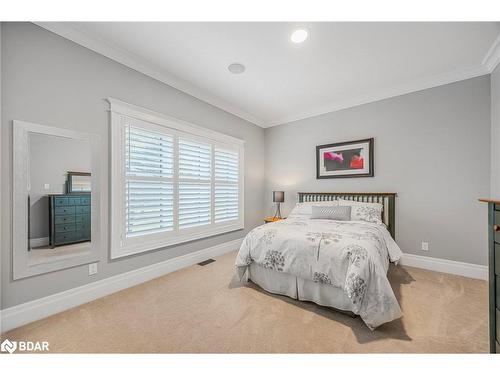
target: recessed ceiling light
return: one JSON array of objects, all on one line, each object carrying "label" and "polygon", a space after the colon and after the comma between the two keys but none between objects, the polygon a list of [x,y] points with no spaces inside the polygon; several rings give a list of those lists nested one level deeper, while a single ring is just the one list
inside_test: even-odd
[{"label": "recessed ceiling light", "polygon": [[245,66],[239,63],[233,63],[228,66],[228,69],[231,73],[236,74],[240,74],[244,72],[245,70]]},{"label": "recessed ceiling light", "polygon": [[308,30],[304,28],[301,28],[296,30],[291,34],[290,38],[292,42],[297,44],[300,43],[304,42],[308,37],[308,33],[309,34]]}]

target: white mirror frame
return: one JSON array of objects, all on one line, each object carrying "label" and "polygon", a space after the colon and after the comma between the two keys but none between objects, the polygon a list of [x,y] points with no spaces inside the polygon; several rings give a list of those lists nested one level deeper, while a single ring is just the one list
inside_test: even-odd
[{"label": "white mirror frame", "polygon": [[[14,280],[68,268],[93,262],[99,261],[101,257],[102,242],[101,225],[103,221],[101,209],[102,195],[101,183],[102,179],[100,136],[94,134],[79,132],[21,121],[13,120],[13,191],[12,228],[13,247],[12,251],[13,267],[13,276]],[[27,204],[29,177],[29,134],[37,134],[50,135],[78,140],[89,141],[92,155],[91,165],[92,179],[91,204],[91,244],[88,250],[80,251],[67,255],[53,255],[45,262],[30,262],[30,256],[28,250],[28,219]]]}]

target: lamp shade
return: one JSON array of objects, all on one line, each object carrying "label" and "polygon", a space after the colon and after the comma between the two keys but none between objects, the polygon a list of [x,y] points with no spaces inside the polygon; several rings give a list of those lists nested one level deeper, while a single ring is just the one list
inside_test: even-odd
[{"label": "lamp shade", "polygon": [[273,191],[273,202],[284,202],[284,191]]}]

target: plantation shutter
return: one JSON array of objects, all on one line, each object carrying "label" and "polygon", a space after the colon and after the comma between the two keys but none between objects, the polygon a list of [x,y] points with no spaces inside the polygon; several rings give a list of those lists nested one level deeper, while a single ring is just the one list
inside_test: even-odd
[{"label": "plantation shutter", "polygon": [[238,152],[215,147],[214,155],[215,169],[215,223],[225,221],[234,220],[238,219],[239,215],[239,156]]},{"label": "plantation shutter", "polygon": [[212,175],[211,146],[210,144],[179,138],[178,144],[179,164],[178,176],[179,180],[179,229],[189,228],[199,226],[211,224],[212,219],[211,208],[212,198],[211,183]]},{"label": "plantation shutter", "polygon": [[242,229],[244,228],[244,192],[243,185],[244,141],[239,139],[113,99],[107,98],[110,103],[111,131],[110,141],[111,155],[111,209],[110,234],[111,258],[114,259],[156,249],[167,248],[174,245]]},{"label": "plantation shutter", "polygon": [[[174,151],[173,137],[167,134],[151,131],[139,126],[133,126],[129,124],[125,129],[125,236],[129,237],[173,230],[173,205],[174,201],[173,186],[173,175],[174,169],[173,157]],[[139,120],[133,123],[141,124]]]}]

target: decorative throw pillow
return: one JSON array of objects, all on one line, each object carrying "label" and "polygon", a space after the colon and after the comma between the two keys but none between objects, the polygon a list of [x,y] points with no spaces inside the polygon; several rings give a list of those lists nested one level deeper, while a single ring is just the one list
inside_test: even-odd
[{"label": "decorative throw pillow", "polygon": [[312,206],[312,212],[311,219],[327,219],[334,220],[347,221],[351,220],[351,206]]},{"label": "decorative throw pillow", "polygon": [[304,216],[310,217],[312,213],[312,206],[336,206],[338,205],[338,201],[319,201],[317,202],[307,202],[297,203],[288,216],[289,217],[306,217]]},{"label": "decorative throw pillow", "polygon": [[351,220],[356,221],[364,221],[379,224],[383,224],[382,215],[383,205],[379,203],[360,202],[340,199],[339,202],[340,205],[347,205],[351,207]]}]

